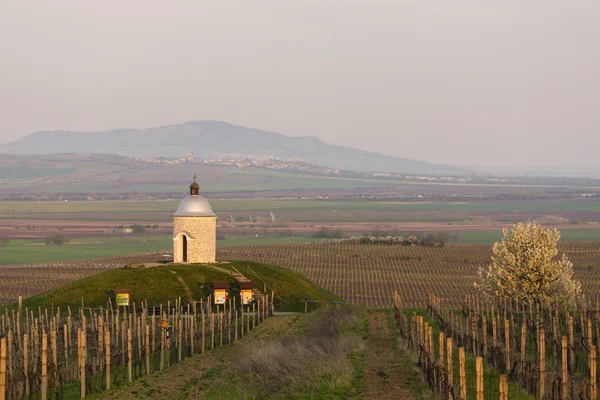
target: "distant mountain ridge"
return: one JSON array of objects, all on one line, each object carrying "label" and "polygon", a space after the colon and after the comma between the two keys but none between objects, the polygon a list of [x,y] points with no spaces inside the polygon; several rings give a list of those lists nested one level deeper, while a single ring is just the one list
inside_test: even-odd
[{"label": "distant mountain ridge", "polygon": [[0,145],[0,153],[25,154],[92,153],[115,154],[134,157],[181,157],[194,152],[195,156],[202,157],[229,154],[278,157],[283,159],[300,158],[310,163],[340,169],[360,171],[375,171],[414,174],[466,174],[471,171],[461,168],[370,152],[346,147],[328,144],[315,137],[290,137],[271,132],[239,126],[220,121],[193,121],[185,123],[145,129],[121,129],[99,132],[44,131],[36,132],[10,143]]}]

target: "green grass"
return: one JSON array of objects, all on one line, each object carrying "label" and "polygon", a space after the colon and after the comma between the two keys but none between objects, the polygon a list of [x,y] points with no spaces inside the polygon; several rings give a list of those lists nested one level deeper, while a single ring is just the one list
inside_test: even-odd
[{"label": "green grass", "polygon": [[259,289],[263,290],[263,282],[266,282],[269,296],[274,289],[276,294],[275,307],[277,311],[299,311],[304,309],[304,300],[331,301],[342,301],[341,299],[289,269],[255,263],[234,262],[216,264],[221,269],[199,264],[167,264],[151,268],[124,268],[107,271],[69,284],[39,295],[30,297],[23,301],[23,306],[31,309],[74,306],[80,305],[83,297],[86,307],[106,307],[109,298],[114,297],[113,291],[123,289],[131,290],[131,302],[140,305],[142,301],[147,301],[150,308],[181,297],[183,302],[187,302],[186,288],[178,279],[182,279],[191,292],[194,300],[206,299],[211,292],[210,283],[216,281],[228,281],[233,283],[230,296],[239,296],[236,279],[228,273],[231,264],[249,278],[256,281]]},{"label": "green grass", "polygon": [[[334,201],[311,199],[210,199],[213,209],[218,212],[246,211],[244,212],[260,211],[295,210],[293,209],[331,211],[331,210],[359,212],[364,211],[386,211],[393,212],[406,211],[469,212],[481,215],[496,212],[506,213],[517,212],[525,213],[530,212],[553,214],[564,212],[573,212],[600,213],[600,201],[522,201],[495,203],[475,202],[438,202],[406,203]],[[45,213],[60,212],[121,211],[172,212],[176,209],[180,199],[173,200],[142,200],[62,202],[58,201],[30,202],[0,202],[0,213],[24,213],[41,212]],[[182,199],[186,193],[181,194]]]},{"label": "green grass", "polygon": [[[72,239],[69,244],[49,246],[43,244],[43,240],[11,240],[7,246],[0,246],[0,265],[42,263],[59,261],[80,260],[101,257],[112,257],[132,254],[172,250],[173,242],[171,236],[133,236],[127,237],[80,238]],[[285,237],[240,235],[217,241],[218,246],[229,246],[271,244],[302,243],[320,240],[308,237]]]},{"label": "green grass", "polygon": [[[268,218],[270,212],[274,213],[278,221],[294,221],[309,224],[316,222],[366,222],[382,224],[381,230],[385,230],[386,222],[430,222],[455,224],[481,217],[486,217],[504,222],[516,222],[539,217],[540,213],[551,215],[562,215],[566,212],[571,219],[584,222],[600,221],[600,201],[587,200],[575,201],[521,201],[497,203],[471,202],[434,202],[412,203],[357,201],[330,201],[317,199],[209,199],[214,211],[223,221],[230,217],[247,219],[249,213],[254,217]],[[0,220],[95,221],[114,221],[116,226],[122,221],[138,221],[143,224],[170,223],[172,219],[172,214],[179,204],[180,198],[172,200],[86,201],[61,202],[57,201],[31,202],[0,202]],[[571,225],[577,229],[585,230],[586,225]]]},{"label": "green grass", "polygon": [[6,246],[0,247],[0,265],[41,263],[58,261],[79,260],[100,257],[110,257],[172,249],[173,243],[171,236],[142,236],[144,237],[95,238],[75,239],[71,242],[83,244],[70,244],[49,246],[43,245],[32,246],[31,244],[42,243],[42,240],[13,240]]},{"label": "green grass", "polygon": [[343,301],[343,299],[312,283],[294,271],[282,267],[251,262],[239,262],[237,261],[230,264],[248,278],[256,282],[260,290],[263,289],[265,283],[267,287],[267,292],[274,290],[276,295],[274,300],[276,309],[283,311],[295,311],[299,312],[304,311],[304,300],[335,301]]},{"label": "green grass", "polygon": [[[182,278],[198,300],[208,293],[209,285],[205,284],[215,281],[228,281],[235,282],[235,279],[226,273],[211,268],[194,265],[180,265],[170,264],[165,266],[150,268],[126,268],[111,270],[86,278],[74,282],[39,295],[30,297],[23,301],[23,306],[32,309],[59,306],[63,308],[80,305],[83,297],[86,307],[106,307],[113,290],[126,289],[131,290],[131,301],[139,305],[146,299],[150,307],[165,304],[169,301],[181,297],[182,301],[186,301],[185,287],[178,281],[177,276]],[[114,305],[114,297],[111,301]],[[174,275],[171,271],[176,271]]]}]

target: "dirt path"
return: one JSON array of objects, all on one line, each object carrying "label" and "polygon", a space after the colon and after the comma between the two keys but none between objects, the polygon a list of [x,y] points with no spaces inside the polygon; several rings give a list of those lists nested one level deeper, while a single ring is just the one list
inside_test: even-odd
[{"label": "dirt path", "polygon": [[215,266],[211,266],[212,268],[228,274],[232,273],[232,276],[239,282],[246,282],[250,280],[243,275],[244,274],[239,273],[239,271],[235,270],[237,272],[233,273],[232,272],[233,270],[228,269],[221,267]]},{"label": "dirt path", "polygon": [[366,360],[367,364],[365,368],[366,386],[364,397],[366,399],[403,399],[410,400],[415,398],[410,391],[405,385],[402,374],[404,373],[403,368],[399,361],[397,352],[395,348],[395,340],[393,331],[390,329],[389,322],[390,315],[384,312],[380,312],[372,311],[369,317],[369,326],[368,337],[366,345]]},{"label": "dirt path", "polygon": [[[192,292],[188,285],[186,284],[182,277],[178,276],[176,276],[176,277],[179,282],[183,287],[186,294],[187,300],[190,303],[194,301]],[[171,273],[176,274],[176,272],[172,270],[170,270]]]},{"label": "dirt path", "polygon": [[137,380],[132,384],[104,395],[99,395],[94,399],[167,399],[171,400],[182,399],[202,399],[203,379],[231,366],[244,348],[256,341],[264,340],[292,330],[302,321],[303,315],[286,315],[269,318],[239,341],[233,344],[207,351],[202,355],[197,355],[192,358],[172,366],[162,373],[155,373],[149,377],[141,378]]}]

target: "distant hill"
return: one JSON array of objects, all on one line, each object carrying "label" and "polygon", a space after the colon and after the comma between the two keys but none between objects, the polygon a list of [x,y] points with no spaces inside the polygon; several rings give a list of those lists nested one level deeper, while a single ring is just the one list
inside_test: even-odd
[{"label": "distant hill", "polygon": [[193,152],[198,157],[203,157],[226,154],[266,156],[288,159],[300,158],[310,163],[340,169],[359,171],[376,171],[412,174],[467,174],[467,170],[447,165],[441,165],[328,144],[315,137],[290,137],[271,132],[238,126],[219,121],[195,121],[186,123],[146,129],[125,129],[97,132],[41,131],[33,133],[14,142],[0,145],[0,153],[23,154],[90,153],[114,154],[137,157],[152,157],[156,156],[181,157]]},{"label": "distant hill", "polygon": [[[268,191],[275,196],[289,196],[288,191],[299,191],[306,195],[306,191],[327,189],[329,194],[347,190],[389,190],[393,188],[407,189],[407,182],[400,179],[382,177],[372,178],[351,174],[319,174],[322,168],[313,166],[310,172],[294,170],[294,166],[308,164],[287,161],[278,163],[290,168],[277,170],[263,167],[214,164],[207,165],[194,161],[161,162],[145,161],[139,159],[111,154],[53,154],[19,155],[0,153],[0,195],[26,193],[83,193],[87,195],[91,193],[181,193],[186,191],[192,176],[197,174],[202,193],[234,193]],[[417,193],[422,193],[422,185],[416,184]]]}]

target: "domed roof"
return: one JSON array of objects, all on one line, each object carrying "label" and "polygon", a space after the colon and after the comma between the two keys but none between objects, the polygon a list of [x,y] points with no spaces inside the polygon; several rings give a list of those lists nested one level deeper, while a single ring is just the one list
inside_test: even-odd
[{"label": "domed roof", "polygon": [[176,217],[212,217],[216,216],[208,200],[201,196],[197,195],[189,195],[182,200],[179,205],[176,212],[173,216]]},{"label": "domed roof", "polygon": [[196,180],[196,175],[194,175],[194,181],[190,186],[190,195],[184,198],[180,203],[177,210],[173,216],[176,217],[216,217],[209,202],[203,197],[199,195],[199,186]]}]

